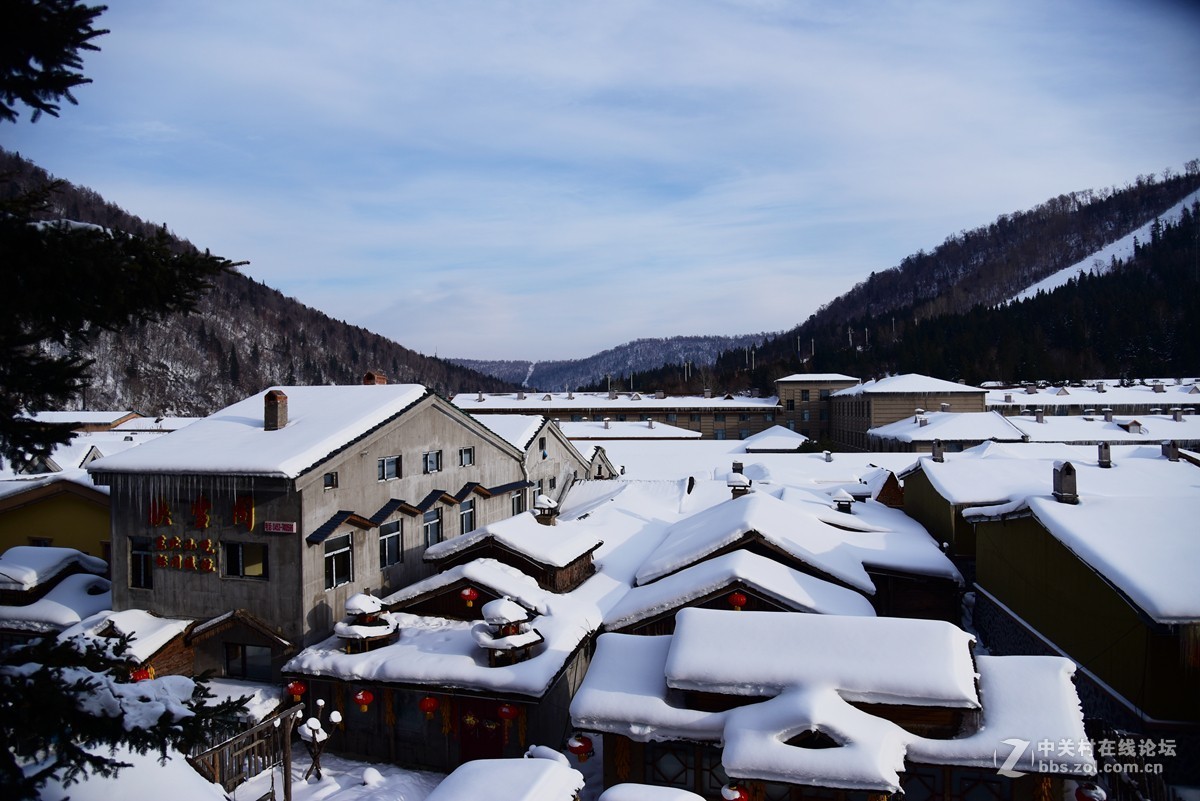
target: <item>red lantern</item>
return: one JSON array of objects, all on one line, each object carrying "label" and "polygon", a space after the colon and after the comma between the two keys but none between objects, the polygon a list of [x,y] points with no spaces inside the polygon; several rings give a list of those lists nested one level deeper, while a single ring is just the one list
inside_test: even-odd
[{"label": "red lantern", "polygon": [[368,690],[364,689],[359,691],[353,696],[353,700],[359,705],[360,711],[365,712],[368,710],[368,706],[374,701],[374,694]]},{"label": "red lantern", "polygon": [[739,591],[735,591],[727,596],[728,603],[732,606],[735,611],[739,611],[747,604],[748,600],[747,596],[743,593]]},{"label": "red lantern", "polygon": [[464,600],[467,607],[469,608],[473,606],[474,602],[479,596],[479,594],[477,590],[471,587],[467,587],[460,591],[460,597]]},{"label": "red lantern", "polygon": [[721,788],[721,798],[725,801],[750,801],[750,794],[745,788],[735,784],[727,784]]},{"label": "red lantern", "polygon": [[513,720],[518,716],[519,712],[518,708],[509,704],[501,704],[497,710],[497,714],[502,720],[509,721]]},{"label": "red lantern", "polygon": [[567,746],[567,750],[574,755],[575,755],[580,763],[586,762],[588,758],[594,754],[593,744],[589,737],[581,733],[577,733],[568,740]]},{"label": "red lantern", "polygon": [[293,702],[299,702],[301,697],[307,690],[307,685],[302,681],[298,680],[294,680],[285,687],[287,691],[292,697]]},{"label": "red lantern", "polygon": [[424,713],[427,720],[432,719],[433,715],[440,707],[440,702],[435,696],[425,696],[419,701],[418,706],[420,710]]},{"label": "red lantern", "polygon": [[154,677],[154,671],[152,667],[133,669],[130,674],[131,681],[139,682],[151,679]]}]

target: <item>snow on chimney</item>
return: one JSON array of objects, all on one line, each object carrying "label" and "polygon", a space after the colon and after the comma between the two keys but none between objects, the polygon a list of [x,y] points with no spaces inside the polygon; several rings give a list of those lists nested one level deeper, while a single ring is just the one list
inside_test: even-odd
[{"label": "snow on chimney", "polygon": [[618,395],[617,390],[610,389],[608,395],[609,400],[613,400],[617,399]]},{"label": "snow on chimney", "polygon": [[1165,393],[1166,389],[1165,385],[1161,383],[1156,383],[1152,385],[1152,391],[1156,393]]},{"label": "snow on chimney", "polygon": [[1044,423],[1044,409],[1039,408],[1034,411],[1035,417],[1035,421],[1038,423]]},{"label": "snow on chimney", "polygon": [[480,390],[477,394],[477,402],[483,402],[484,400],[484,393]]},{"label": "snow on chimney", "polygon": [[731,473],[727,479],[727,486],[731,491],[731,497],[735,499],[747,495],[751,490],[752,481],[741,473]]},{"label": "snow on chimney", "polygon": [[1175,422],[1182,422],[1183,414],[1181,407],[1172,407],[1170,410],[1172,418]]},{"label": "snow on chimney", "polygon": [[285,428],[288,422],[288,400],[286,394],[280,390],[274,389],[264,395],[264,430],[271,431]]},{"label": "snow on chimney", "polygon": [[832,462],[833,460],[832,453],[827,450],[823,452],[825,462]]},{"label": "snow on chimney", "polygon": [[386,375],[378,371],[369,371],[364,375],[362,383],[365,385],[387,385],[387,380]]},{"label": "snow on chimney", "polygon": [[932,446],[932,455],[933,461],[941,463],[944,462],[944,450],[942,441],[939,439],[934,439]]},{"label": "snow on chimney", "polygon": [[610,427],[610,418],[604,418],[603,420],[603,424],[605,429],[609,429]]},{"label": "snow on chimney", "polygon": [[1101,410],[1104,416],[1104,421],[1109,423],[1113,422],[1113,409],[1105,407]]},{"label": "snow on chimney", "polygon": [[940,411],[943,413],[949,413],[951,406],[951,404],[947,402],[942,402],[940,405]]}]

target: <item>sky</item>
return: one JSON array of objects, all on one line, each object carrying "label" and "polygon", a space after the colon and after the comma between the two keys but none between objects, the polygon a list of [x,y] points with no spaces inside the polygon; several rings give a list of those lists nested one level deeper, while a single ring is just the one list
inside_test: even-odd
[{"label": "sky", "polygon": [[1200,156],[1200,4],[1164,0],[894,0],[827,2],[760,0],[401,1],[219,0],[203,3],[109,0],[97,53],[85,54],[86,84],[60,115],[0,126],[0,145],[223,257],[250,262],[243,272],[331,315],[435,356],[492,359],[578,359],[635,338],[786,330],[863,279],[955,234],[1070,191],[1121,186]]}]

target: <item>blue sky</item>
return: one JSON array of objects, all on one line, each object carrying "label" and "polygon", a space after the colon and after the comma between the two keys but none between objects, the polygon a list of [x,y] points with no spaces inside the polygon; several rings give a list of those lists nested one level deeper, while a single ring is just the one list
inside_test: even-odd
[{"label": "blue sky", "polygon": [[768,0],[445,2],[263,0],[192,3],[109,0],[100,52],[86,55],[87,85],[60,117],[0,127],[0,144],[223,257],[251,262],[244,272],[312,306],[429,354],[483,358],[577,358],[638,337],[778,331],[793,325],[865,277],[951,235],[1072,190],[1121,185],[1200,156],[1200,10],[1188,2],[1091,0],[942,2],[779,2]]}]

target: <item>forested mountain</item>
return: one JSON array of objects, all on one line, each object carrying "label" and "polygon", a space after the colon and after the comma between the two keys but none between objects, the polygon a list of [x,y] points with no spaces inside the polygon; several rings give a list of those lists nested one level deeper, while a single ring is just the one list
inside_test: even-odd
[{"label": "forested mountain", "polygon": [[702,371],[712,366],[721,352],[760,345],[768,334],[751,334],[738,336],[683,336],[639,339],[605,350],[584,359],[534,362],[526,361],[496,361],[452,359],[457,364],[533,389],[558,391],[596,385],[610,376],[626,385],[630,374],[656,368],[666,362],[689,365],[689,370]]},{"label": "forested mountain", "polygon": [[[443,394],[464,389],[502,390],[511,385],[437,358],[427,357],[359,327],[340,322],[236,271],[221,276],[191,316],[175,315],[158,322],[135,324],[117,333],[100,333],[83,354],[94,361],[92,380],[80,402],[89,409],[133,409],[145,414],[204,415],[273,384],[357,383],[368,370],[382,371],[391,382],[422,383]],[[56,193],[48,218],[72,220],[148,236],[158,227],[132,216],[88,189],[64,183]],[[15,154],[0,150],[0,192],[5,198],[52,179],[44,171]],[[191,248],[192,244],[179,240],[178,248]]]},{"label": "forested mountain", "polygon": [[[930,253],[916,253],[894,268],[876,274],[825,306],[796,328],[771,337],[750,354],[739,348],[719,356],[710,383],[728,389],[769,388],[776,377],[798,372],[839,372],[862,377],[912,371],[968,381],[1063,379],[1100,375],[1146,375],[1168,369],[1190,373],[1200,372],[1200,365],[1171,327],[1197,291],[1184,275],[1163,284],[1144,247],[1121,273],[1086,279],[1026,301],[1007,303],[1008,299],[1045,277],[1088,258],[1108,244],[1152,221],[1200,186],[1200,160],[1192,160],[1182,175],[1142,176],[1126,188],[1064,194],[1027,212],[1003,215],[990,225],[953,235]],[[697,381],[685,381],[678,363],[633,376],[636,383],[672,391],[696,391]],[[1162,295],[1090,289],[1130,280],[1129,275],[1141,276]],[[1077,302],[1081,286],[1087,287],[1087,303]],[[1188,222],[1181,222],[1179,236],[1186,240]],[[1196,215],[1187,213],[1195,237]]]}]

